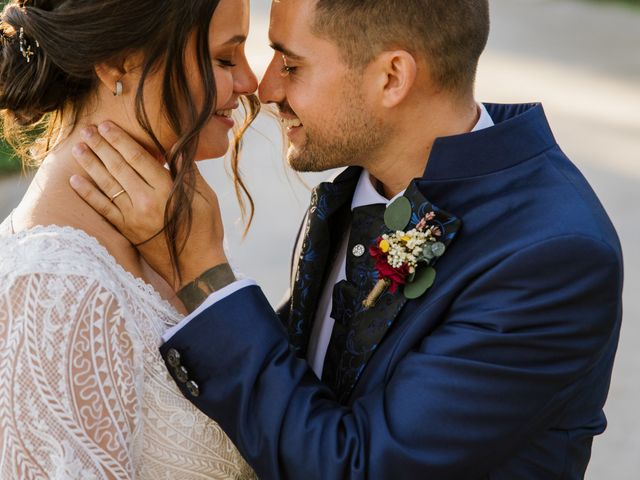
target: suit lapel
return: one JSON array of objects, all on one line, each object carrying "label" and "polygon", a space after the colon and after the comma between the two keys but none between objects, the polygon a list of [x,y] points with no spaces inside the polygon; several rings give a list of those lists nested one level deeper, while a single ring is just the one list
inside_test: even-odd
[{"label": "suit lapel", "polygon": [[[323,370],[323,381],[332,387],[341,402],[346,402],[366,365],[382,341],[407,302],[401,289],[392,295],[388,290],[381,296],[373,308],[365,309],[361,304],[378,280],[374,259],[369,254],[368,249],[380,235],[389,231],[384,224],[384,205],[372,205],[354,209],[350,239],[347,251],[347,280],[337,284],[334,289],[332,317],[335,323]],[[413,182],[404,194],[410,201],[412,208],[412,214],[410,223],[406,230],[412,229],[427,214],[433,211],[436,215],[435,219],[442,231],[442,241],[448,247],[460,228],[460,220],[453,215],[439,209],[428,201]],[[357,246],[364,246],[366,251],[364,255],[355,255],[363,250]]]},{"label": "suit lapel", "polygon": [[317,308],[318,302],[324,286],[324,281],[333,256],[345,231],[345,225],[350,208],[350,203],[361,169],[349,168],[332,182],[324,182],[314,189],[305,227],[302,233],[302,244],[295,268],[288,327],[290,344],[296,355],[302,358],[306,355],[311,331]]}]

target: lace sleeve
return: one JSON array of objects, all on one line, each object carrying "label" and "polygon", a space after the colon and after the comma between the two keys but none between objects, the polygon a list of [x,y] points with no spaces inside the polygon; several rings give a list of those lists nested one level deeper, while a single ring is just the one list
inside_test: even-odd
[{"label": "lace sleeve", "polygon": [[53,273],[39,273],[9,277],[0,273],[0,456],[0,478],[107,479],[128,479],[134,477],[139,456],[141,436],[140,404],[143,369],[140,353],[136,351],[132,330],[127,325],[127,315],[116,293],[100,282],[83,275],[61,275]]}]

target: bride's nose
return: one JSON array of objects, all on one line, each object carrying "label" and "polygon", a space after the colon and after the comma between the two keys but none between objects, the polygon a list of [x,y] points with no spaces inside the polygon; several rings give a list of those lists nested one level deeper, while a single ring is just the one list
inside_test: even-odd
[{"label": "bride's nose", "polygon": [[257,78],[250,66],[246,63],[243,68],[239,69],[234,79],[234,89],[236,93],[241,94],[251,94],[255,93],[258,88],[258,83]]}]

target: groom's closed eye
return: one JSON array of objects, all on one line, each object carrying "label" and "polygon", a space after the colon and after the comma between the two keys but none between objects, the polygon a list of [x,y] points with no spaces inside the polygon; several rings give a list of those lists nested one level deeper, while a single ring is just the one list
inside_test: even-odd
[{"label": "groom's closed eye", "polygon": [[296,73],[298,67],[289,65],[285,62],[287,61],[285,59],[284,62],[280,70],[281,75],[284,77],[292,75]]}]

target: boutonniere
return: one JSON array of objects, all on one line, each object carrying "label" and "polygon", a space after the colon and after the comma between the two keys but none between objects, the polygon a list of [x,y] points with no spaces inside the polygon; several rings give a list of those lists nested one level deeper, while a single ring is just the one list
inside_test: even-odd
[{"label": "boutonniere", "polygon": [[441,241],[443,233],[438,223],[434,221],[437,215],[432,210],[420,219],[413,229],[405,230],[411,219],[412,210],[410,201],[405,197],[401,197],[386,208],[384,220],[389,232],[377,238],[374,244],[370,246],[369,253],[375,260],[375,267],[378,273],[378,282],[363,302],[364,308],[372,308],[380,297],[387,289],[393,294],[402,286],[404,296],[408,299],[416,299],[425,293],[434,283],[437,274],[433,266],[435,260],[443,255],[446,249],[445,244]]}]

